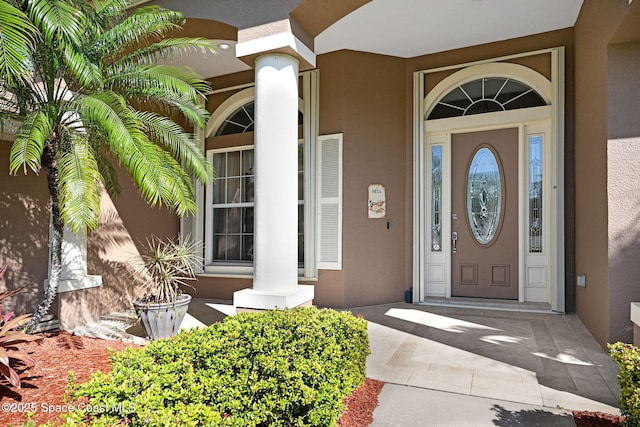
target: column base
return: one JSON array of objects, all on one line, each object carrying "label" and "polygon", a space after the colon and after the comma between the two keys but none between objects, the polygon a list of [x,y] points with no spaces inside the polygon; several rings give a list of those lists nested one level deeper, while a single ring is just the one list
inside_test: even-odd
[{"label": "column base", "polygon": [[310,285],[297,285],[296,287],[281,291],[263,291],[250,288],[234,292],[233,304],[239,311],[258,310],[268,310],[290,308],[309,305],[314,297],[314,286]]}]

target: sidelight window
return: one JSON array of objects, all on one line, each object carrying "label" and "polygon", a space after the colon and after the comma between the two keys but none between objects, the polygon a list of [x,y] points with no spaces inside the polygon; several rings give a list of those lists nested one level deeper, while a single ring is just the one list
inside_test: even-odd
[{"label": "sidelight window", "polygon": [[528,137],[529,149],[529,253],[541,253],[543,249],[542,235],[543,231],[543,159],[542,155],[543,151],[543,139],[542,135],[532,135]]},{"label": "sidelight window", "polygon": [[431,148],[431,234],[431,249],[435,252],[442,252],[442,158],[442,146],[438,145]]}]

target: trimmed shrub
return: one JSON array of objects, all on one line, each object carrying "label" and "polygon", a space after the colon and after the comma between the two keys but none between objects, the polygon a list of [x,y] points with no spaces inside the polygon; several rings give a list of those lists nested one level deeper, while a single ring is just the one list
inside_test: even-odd
[{"label": "trimmed shrub", "polygon": [[620,387],[621,398],[620,401],[620,413],[626,417],[624,423],[625,426],[640,426],[640,349],[632,345],[620,342],[617,343],[608,345],[611,355],[616,363],[619,367],[619,372],[617,377]]},{"label": "trimmed shrub", "polygon": [[95,373],[88,383],[71,385],[71,397],[95,411],[73,412],[67,419],[67,426],[83,425],[100,426],[123,425],[142,426],[333,426],[344,409],[343,399],[364,382],[366,358],[369,352],[366,321],[355,317],[351,313],[311,308],[298,308],[257,313],[242,313],[206,328],[184,332],[172,338],[153,342],[141,349],[129,349],[113,355],[109,374]]}]

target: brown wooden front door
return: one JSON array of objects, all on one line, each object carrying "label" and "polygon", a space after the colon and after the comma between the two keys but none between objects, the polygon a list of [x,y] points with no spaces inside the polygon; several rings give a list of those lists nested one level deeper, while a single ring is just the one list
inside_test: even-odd
[{"label": "brown wooden front door", "polygon": [[493,298],[500,299],[518,299],[518,128],[455,134],[452,137],[452,296]]}]

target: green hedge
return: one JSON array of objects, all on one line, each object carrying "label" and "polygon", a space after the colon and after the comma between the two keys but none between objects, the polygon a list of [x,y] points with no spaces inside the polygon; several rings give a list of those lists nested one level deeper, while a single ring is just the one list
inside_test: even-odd
[{"label": "green hedge", "polygon": [[71,396],[94,412],[76,412],[67,417],[67,426],[110,426],[128,422],[133,426],[334,426],[344,407],[342,400],[364,381],[366,358],[369,352],[366,321],[355,317],[351,313],[309,308],[238,314],[205,329],[196,329],[169,339],[156,341],[140,349],[131,349],[113,355],[110,374],[95,373],[87,384],[72,384]]},{"label": "green hedge", "polygon": [[608,345],[611,355],[616,363],[619,367],[619,372],[617,377],[620,387],[621,398],[620,401],[620,413],[626,417],[624,424],[626,426],[640,426],[640,349],[632,345],[620,342],[617,343]]}]

